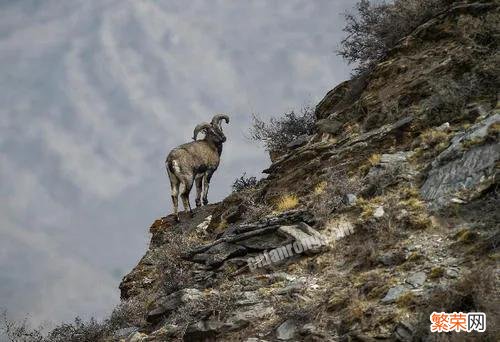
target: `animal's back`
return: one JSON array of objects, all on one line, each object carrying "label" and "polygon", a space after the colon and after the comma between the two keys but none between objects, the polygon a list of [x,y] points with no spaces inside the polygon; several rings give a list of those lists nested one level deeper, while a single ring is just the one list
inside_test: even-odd
[{"label": "animal's back", "polygon": [[181,172],[180,167],[183,166],[192,168],[195,172],[199,171],[199,165],[217,167],[217,165],[212,165],[213,156],[213,152],[204,141],[197,141],[180,145],[172,150],[171,150],[166,159],[166,167],[172,172]]}]

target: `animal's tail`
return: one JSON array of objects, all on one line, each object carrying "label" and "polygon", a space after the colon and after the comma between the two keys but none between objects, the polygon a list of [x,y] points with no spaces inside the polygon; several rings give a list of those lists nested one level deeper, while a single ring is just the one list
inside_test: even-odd
[{"label": "animal's tail", "polygon": [[175,160],[174,160],[167,158],[165,162],[167,170],[172,174],[176,174],[176,170],[177,172],[179,171],[177,166]]}]

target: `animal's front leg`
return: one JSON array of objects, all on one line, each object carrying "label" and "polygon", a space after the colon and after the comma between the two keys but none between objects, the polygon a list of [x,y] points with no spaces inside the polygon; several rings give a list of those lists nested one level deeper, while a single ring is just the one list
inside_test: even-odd
[{"label": "animal's front leg", "polygon": [[212,171],[207,171],[204,175],[203,180],[204,178],[203,200],[203,204],[206,205],[208,204],[208,197],[207,199],[209,187],[210,181],[214,172],[214,170],[210,170]]}]

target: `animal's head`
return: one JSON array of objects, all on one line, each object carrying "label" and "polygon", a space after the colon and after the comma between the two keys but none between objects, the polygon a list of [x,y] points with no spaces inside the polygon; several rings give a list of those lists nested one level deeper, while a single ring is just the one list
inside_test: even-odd
[{"label": "animal's head", "polygon": [[202,123],[196,126],[194,130],[193,140],[197,140],[197,135],[202,131],[205,135],[205,139],[213,142],[218,145],[223,143],[227,140],[223,132],[221,122],[223,119],[227,123],[229,123],[229,116],[222,114],[218,114],[213,117],[211,123]]}]

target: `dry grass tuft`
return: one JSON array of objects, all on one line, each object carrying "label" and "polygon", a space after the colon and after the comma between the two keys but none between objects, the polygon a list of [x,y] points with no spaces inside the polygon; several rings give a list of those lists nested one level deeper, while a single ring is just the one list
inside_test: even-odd
[{"label": "dry grass tuft", "polygon": [[489,138],[494,139],[498,139],[498,137],[500,134],[500,123],[498,122],[494,123],[488,128],[488,129],[487,133]]},{"label": "dry grass tuft", "polygon": [[319,195],[323,194],[328,185],[328,182],[324,181],[323,181],[319,183],[314,187],[314,193],[315,195]]},{"label": "dry grass tuft", "polygon": [[412,308],[415,306],[416,302],[416,297],[414,293],[410,291],[400,296],[396,301],[397,306],[401,308]]},{"label": "dry grass tuft", "polygon": [[478,234],[477,233],[465,228],[465,229],[460,230],[459,232],[455,234],[455,238],[458,242],[462,243],[467,244],[471,243],[477,240],[478,236]]},{"label": "dry grass tuft", "polygon": [[350,325],[356,322],[358,322],[364,319],[367,312],[370,312],[373,305],[368,300],[362,299],[360,295],[354,290],[351,294],[350,300],[345,311],[344,319],[346,323]]},{"label": "dry grass tuft", "polygon": [[432,268],[429,274],[429,278],[432,279],[437,279],[441,278],[444,274],[444,269],[441,267],[436,267]]},{"label": "dry grass tuft", "polygon": [[356,203],[356,207],[360,210],[360,218],[363,222],[373,218],[373,215],[377,207],[381,206],[383,204],[383,200],[382,197],[375,197],[368,200],[363,198],[359,198]]},{"label": "dry grass tuft", "polygon": [[427,130],[423,132],[420,136],[420,142],[430,147],[436,146],[436,145],[447,142],[449,134],[444,131],[435,129],[427,129]]},{"label": "dry grass tuft", "polygon": [[483,144],[486,142],[486,138],[482,137],[478,137],[476,138],[462,141],[461,144],[465,149],[470,149],[476,146],[478,146]]},{"label": "dry grass tuft", "polygon": [[278,198],[274,203],[274,207],[277,212],[282,212],[293,209],[297,207],[299,203],[299,199],[297,195],[295,194],[287,194]]},{"label": "dry grass tuft", "polygon": [[415,262],[420,261],[425,257],[420,253],[416,252],[412,252],[408,257],[406,261],[409,262]]},{"label": "dry grass tuft", "polygon": [[372,166],[374,166],[379,164],[381,159],[381,155],[379,154],[372,154],[368,159],[369,164]]}]

